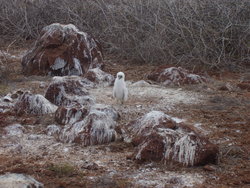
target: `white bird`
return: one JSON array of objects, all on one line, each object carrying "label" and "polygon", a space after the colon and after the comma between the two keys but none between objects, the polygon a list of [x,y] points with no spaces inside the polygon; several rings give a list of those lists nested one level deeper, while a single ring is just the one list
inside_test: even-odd
[{"label": "white bird", "polygon": [[123,72],[119,72],[118,71],[117,76],[115,80],[113,91],[113,97],[117,99],[117,100],[121,102],[121,104],[128,99],[128,89],[126,87],[125,78],[125,74]]}]

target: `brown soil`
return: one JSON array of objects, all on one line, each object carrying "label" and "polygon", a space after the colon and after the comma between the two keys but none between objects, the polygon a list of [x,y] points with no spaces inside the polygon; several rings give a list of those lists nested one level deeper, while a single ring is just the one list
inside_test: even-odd
[{"label": "brown soil", "polygon": [[[250,187],[250,104],[250,92],[246,90],[242,90],[236,87],[228,90],[219,90],[218,88],[225,83],[229,83],[233,86],[237,86],[243,75],[239,73],[232,73],[228,72],[224,74],[214,74],[210,83],[203,85],[182,87],[182,90],[195,92],[203,95],[205,98],[202,103],[194,104],[189,104],[181,103],[176,106],[179,110],[172,109],[167,112],[170,115],[184,119],[193,124],[200,123],[196,130],[204,134],[214,143],[218,144],[220,148],[219,161],[218,165],[211,165],[191,168],[187,167],[158,164],[153,163],[153,167],[149,168],[156,168],[158,173],[164,174],[167,171],[173,172],[200,173],[204,178],[203,183],[192,187]],[[64,154],[52,156],[45,152],[26,156],[15,151],[6,152],[6,149],[2,147],[3,143],[0,143],[0,174],[11,172],[28,174],[33,176],[37,180],[43,183],[47,187],[118,187],[133,187],[133,181],[131,171],[136,172],[143,167],[147,168],[147,164],[137,164],[129,159],[129,155],[134,151],[131,145],[121,142],[116,142],[111,144],[98,146],[93,147],[95,152],[92,152],[93,156],[88,156],[94,161],[100,161],[111,166],[117,165],[116,169],[121,173],[116,173],[111,177],[106,175],[109,171],[108,166],[94,165],[87,167],[80,167],[75,161],[64,156]],[[11,61],[9,66],[14,67],[8,78],[7,87],[3,92],[5,94],[11,90],[20,88],[43,94],[45,89],[38,86],[40,82],[49,83],[50,77],[25,77],[21,74],[20,61]],[[125,62],[121,63],[115,63],[110,60],[106,64],[105,70],[113,75],[122,70],[126,75],[126,79],[134,82],[139,80],[146,79],[146,75],[153,70],[156,66],[130,64]],[[40,117],[39,123],[33,133],[41,132],[49,123],[54,121],[50,116],[46,118]],[[125,119],[123,119],[118,123],[126,125],[127,119],[132,119],[151,109],[144,109],[144,111],[134,111],[125,115]],[[145,107],[152,108],[151,103],[156,101],[146,101],[140,100]],[[8,121],[1,117],[0,130],[4,127]],[[17,121],[21,118],[26,119],[23,117],[15,117],[11,121]],[[139,102],[131,99],[128,105]],[[155,187],[151,185],[138,186],[139,187]],[[80,153],[76,153],[78,158],[82,155]],[[90,147],[82,151],[92,150]],[[172,187],[170,182],[166,187]],[[173,180],[172,184],[175,185],[175,181]],[[36,117],[26,117],[31,119]],[[114,103],[110,100],[110,104]],[[128,106],[122,108],[128,108]]]}]

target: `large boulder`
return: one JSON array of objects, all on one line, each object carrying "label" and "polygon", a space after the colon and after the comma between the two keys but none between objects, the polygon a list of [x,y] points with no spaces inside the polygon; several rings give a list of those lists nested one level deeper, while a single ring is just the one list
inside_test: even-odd
[{"label": "large boulder", "polygon": [[[62,142],[71,143],[77,143],[85,146],[92,145],[102,144],[111,142],[116,140],[118,135],[115,129],[116,127],[116,121],[118,117],[118,114],[112,107],[104,105],[97,105],[99,106],[93,105],[95,106],[90,107],[89,112],[86,116],[79,121],[74,122],[76,123],[71,124],[67,124],[61,132],[59,138]],[[76,116],[73,114],[72,112],[72,116]]]},{"label": "large boulder", "polygon": [[47,99],[54,104],[60,106],[60,105],[64,106],[76,104],[93,104],[94,100],[89,96],[89,92],[84,88],[92,87],[93,83],[87,80],[77,76],[66,76],[64,77],[53,77],[52,81],[48,87],[45,94],[45,98]]},{"label": "large boulder", "polygon": [[84,32],[79,31],[75,26],[71,24],[66,25],[55,23],[50,25],[43,28],[40,35],[35,44],[33,48],[23,57],[22,61],[22,65],[23,71],[25,75],[50,75],[54,76],[71,75],[84,75],[89,69],[103,66],[103,59],[102,54],[101,47],[98,41],[93,38],[88,34]]},{"label": "large boulder", "polygon": [[188,84],[197,84],[205,82],[207,82],[207,80],[205,77],[194,74],[189,73],[189,71],[184,69],[180,67],[171,67],[167,68],[163,66],[160,67],[148,75],[148,79],[157,82],[161,83],[166,86],[169,85],[176,85],[178,86]]},{"label": "large boulder", "polygon": [[29,114],[43,115],[44,114],[54,113],[57,109],[58,108],[57,106],[53,104],[44,97],[42,95],[38,94],[35,95],[29,92],[25,92],[18,100],[15,104],[15,106],[14,108],[17,113],[18,114],[20,115],[24,113]]},{"label": "large boulder", "polygon": [[129,131],[132,136],[132,143],[137,147],[135,152],[132,157],[139,162],[150,161],[155,161],[174,162],[189,166],[201,165],[209,163],[217,163],[218,147],[213,144],[207,139],[195,132],[196,131],[192,127],[176,121],[176,118],[173,118],[160,111],[152,111],[140,118],[135,121],[131,122],[128,126]]}]

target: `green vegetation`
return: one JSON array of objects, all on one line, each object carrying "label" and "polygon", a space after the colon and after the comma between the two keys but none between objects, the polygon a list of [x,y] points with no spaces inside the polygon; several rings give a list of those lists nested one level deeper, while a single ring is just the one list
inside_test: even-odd
[{"label": "green vegetation", "polygon": [[0,96],[6,95],[8,92],[8,85],[4,84],[1,84],[0,82]]},{"label": "green vegetation", "polygon": [[66,163],[61,163],[63,164],[52,164],[52,165],[48,167],[48,169],[56,173],[56,175],[61,176],[70,176],[74,175],[75,171],[76,172],[75,168],[71,165]]}]

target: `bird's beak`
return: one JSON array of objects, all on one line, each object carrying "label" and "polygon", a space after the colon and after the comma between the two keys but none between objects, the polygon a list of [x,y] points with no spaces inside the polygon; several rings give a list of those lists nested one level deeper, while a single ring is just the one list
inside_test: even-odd
[{"label": "bird's beak", "polygon": [[123,77],[120,75],[118,75],[118,78],[121,79]]}]

